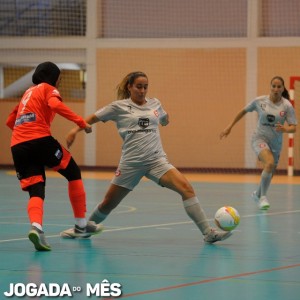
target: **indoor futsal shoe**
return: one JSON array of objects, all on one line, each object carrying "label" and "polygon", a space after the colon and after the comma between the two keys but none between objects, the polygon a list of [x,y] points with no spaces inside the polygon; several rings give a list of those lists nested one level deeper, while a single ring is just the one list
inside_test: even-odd
[{"label": "indoor futsal shoe", "polygon": [[93,221],[88,221],[87,224],[88,225],[84,228],[82,228],[76,225],[75,226],[74,228],[71,228],[61,232],[60,235],[63,238],[71,239],[78,238],[89,238],[90,236],[98,234],[102,232],[104,228],[102,224],[97,224]]},{"label": "indoor futsal shoe", "polygon": [[259,209],[264,210],[268,210],[270,206],[270,205],[266,197],[267,196],[263,196],[259,198],[257,195],[256,191],[255,190],[252,194],[252,198],[256,203]]},{"label": "indoor futsal shoe", "polygon": [[219,241],[222,241],[228,238],[232,235],[232,232],[230,231],[225,231],[223,232],[215,230],[217,229],[212,228],[208,234],[204,235],[204,241],[209,244],[212,244]]},{"label": "indoor futsal shoe", "polygon": [[268,210],[270,206],[270,205],[266,197],[267,196],[262,196],[259,200],[258,205],[261,210]]},{"label": "indoor futsal shoe", "polygon": [[33,226],[32,225],[32,229],[29,232],[28,237],[29,239],[33,244],[36,250],[41,251],[51,251],[51,247],[47,242],[43,231],[39,230],[37,227]]}]

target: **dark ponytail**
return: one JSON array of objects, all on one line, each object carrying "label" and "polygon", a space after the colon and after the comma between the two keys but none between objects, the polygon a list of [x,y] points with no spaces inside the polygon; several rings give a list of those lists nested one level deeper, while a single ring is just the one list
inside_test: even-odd
[{"label": "dark ponytail", "polygon": [[288,91],[284,86],[284,92],[283,90],[282,97],[283,97],[289,100],[290,100],[290,96]]}]

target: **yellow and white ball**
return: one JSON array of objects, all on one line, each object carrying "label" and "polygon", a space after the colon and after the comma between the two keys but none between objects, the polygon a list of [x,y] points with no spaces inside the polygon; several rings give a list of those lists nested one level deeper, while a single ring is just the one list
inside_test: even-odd
[{"label": "yellow and white ball", "polygon": [[224,206],[217,210],[214,221],[217,226],[221,229],[225,231],[231,231],[237,227],[239,225],[240,221],[240,216],[238,211],[234,208],[230,206]]}]

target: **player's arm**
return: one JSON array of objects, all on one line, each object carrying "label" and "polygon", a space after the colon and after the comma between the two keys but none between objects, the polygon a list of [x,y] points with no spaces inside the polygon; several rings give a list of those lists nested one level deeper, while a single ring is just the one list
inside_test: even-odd
[{"label": "player's arm", "polygon": [[[81,128],[78,126],[77,126],[70,130],[66,137],[67,148],[68,147],[69,149],[74,142],[77,134],[77,133],[83,130],[83,128]],[[91,126],[91,125],[100,121],[96,116],[97,115],[93,114],[89,116],[85,119],[85,122]]]},{"label": "player's arm", "polygon": [[11,129],[13,130],[16,119],[17,114],[19,105],[20,104],[16,105],[12,112],[9,115],[6,121],[6,125]]},{"label": "player's arm", "polygon": [[282,124],[278,122],[275,126],[277,132],[290,133],[295,133],[296,131],[296,125],[292,124]]},{"label": "player's arm", "polygon": [[51,97],[48,101],[48,106],[55,112],[78,125],[80,128],[84,129],[86,133],[90,133],[92,130],[91,131],[91,126],[87,124],[83,118],[72,111],[72,110],[56,97]]},{"label": "player's arm", "polygon": [[169,124],[169,115],[170,114],[166,113],[160,118],[160,124],[163,126],[165,126]]},{"label": "player's arm", "polygon": [[224,138],[222,137],[227,137],[230,133],[233,127],[236,123],[240,121],[247,112],[245,109],[242,109],[235,117],[231,123],[231,124],[228,125],[220,134],[220,139]]}]

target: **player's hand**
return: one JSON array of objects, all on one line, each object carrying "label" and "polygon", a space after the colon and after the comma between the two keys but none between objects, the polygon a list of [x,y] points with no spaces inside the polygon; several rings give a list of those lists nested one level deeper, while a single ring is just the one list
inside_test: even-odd
[{"label": "player's hand", "polygon": [[278,132],[286,132],[286,130],[284,126],[283,124],[282,126],[282,124],[278,122],[275,126],[275,130]]},{"label": "player's hand", "polygon": [[223,130],[220,134],[220,139],[224,138],[225,136],[225,138],[230,134],[231,130],[230,128],[227,128]]},{"label": "player's hand", "polygon": [[86,133],[91,133],[92,131],[92,126],[90,124],[86,123],[86,128],[85,126],[84,130]]}]

